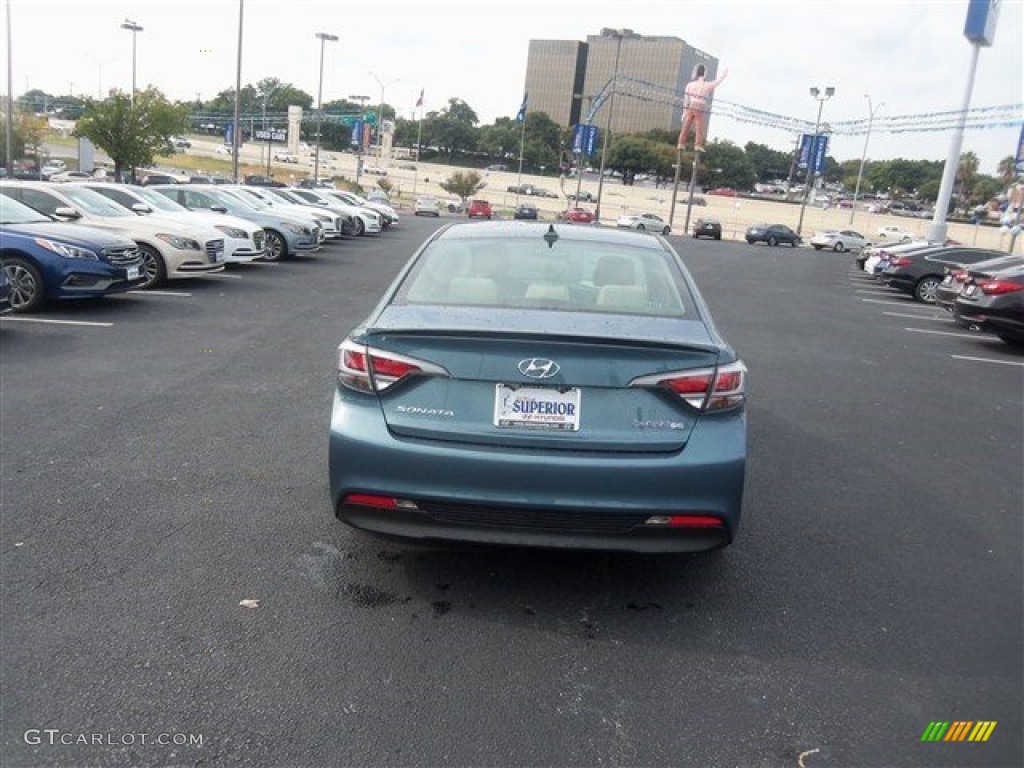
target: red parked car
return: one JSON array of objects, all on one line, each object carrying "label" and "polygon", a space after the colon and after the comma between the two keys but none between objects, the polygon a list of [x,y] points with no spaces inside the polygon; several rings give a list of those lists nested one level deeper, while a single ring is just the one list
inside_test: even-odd
[{"label": "red parked car", "polygon": [[574,207],[566,210],[563,215],[563,220],[574,223],[592,223],[594,220],[594,214],[590,211],[581,207]]},{"label": "red parked car", "polygon": [[707,191],[707,195],[721,196],[734,197],[738,196],[737,192],[734,188],[725,187],[723,188],[716,188]]},{"label": "red parked car", "polygon": [[491,205],[487,200],[477,199],[471,201],[468,210],[468,218],[478,217],[487,219],[491,219],[493,214]]}]

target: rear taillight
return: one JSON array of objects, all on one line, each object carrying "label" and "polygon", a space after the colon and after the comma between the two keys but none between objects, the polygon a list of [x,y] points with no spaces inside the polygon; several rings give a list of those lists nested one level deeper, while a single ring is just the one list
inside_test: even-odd
[{"label": "rear taillight", "polygon": [[655,388],[667,390],[682,398],[691,406],[702,411],[717,411],[737,407],[745,401],[746,367],[738,361],[721,367],[671,372],[641,377],[632,381],[630,386],[648,388]]},{"label": "rear taillight", "polygon": [[987,295],[1000,295],[1014,292],[1024,290],[1024,284],[997,279],[993,279],[977,283],[980,290]]},{"label": "rear taillight", "polygon": [[359,344],[347,338],[339,347],[338,356],[338,382],[351,389],[364,392],[378,392],[387,389],[402,379],[412,376],[433,375],[448,376],[447,371],[442,367],[423,361]]},{"label": "rear taillight", "polygon": [[891,267],[903,267],[911,265],[914,262],[909,257],[903,256],[901,257],[896,257],[891,259],[890,264]]},{"label": "rear taillight", "polygon": [[963,269],[957,269],[951,273],[953,281],[960,283],[966,282],[968,278],[968,272]]}]

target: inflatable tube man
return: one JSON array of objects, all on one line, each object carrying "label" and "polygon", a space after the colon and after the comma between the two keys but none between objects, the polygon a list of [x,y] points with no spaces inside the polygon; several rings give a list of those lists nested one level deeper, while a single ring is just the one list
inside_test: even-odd
[{"label": "inflatable tube man", "polygon": [[676,148],[683,149],[691,129],[695,129],[695,137],[694,152],[703,152],[706,139],[707,124],[710,108],[709,99],[713,91],[728,76],[728,69],[717,80],[705,81],[706,67],[702,64],[698,64],[694,71],[694,79],[689,82],[684,90],[684,108],[682,118],[682,125]]}]

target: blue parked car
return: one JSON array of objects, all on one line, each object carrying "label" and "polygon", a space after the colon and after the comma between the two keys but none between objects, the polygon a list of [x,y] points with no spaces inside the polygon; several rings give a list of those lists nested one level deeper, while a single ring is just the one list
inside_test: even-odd
[{"label": "blue parked car", "polygon": [[5,314],[11,311],[10,298],[10,283],[5,269],[0,268],[0,315]]},{"label": "blue parked car", "polygon": [[94,228],[57,221],[9,197],[0,195],[0,250],[4,271],[10,284],[10,307],[15,312],[32,312],[49,300],[103,296],[137,287],[145,282],[140,253],[135,242]]},{"label": "blue parked car", "polygon": [[660,234],[523,221],[455,223],[439,230],[419,249],[370,315],[340,342],[329,436],[329,481],[335,514],[347,524],[383,535],[494,544],[652,552],[711,550],[731,543],[739,527],[746,463],[745,366],[716,329],[708,309],[681,258]]}]

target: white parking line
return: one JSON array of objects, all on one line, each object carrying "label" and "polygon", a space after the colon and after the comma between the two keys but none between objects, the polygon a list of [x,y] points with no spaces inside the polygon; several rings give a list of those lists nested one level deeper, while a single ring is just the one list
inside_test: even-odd
[{"label": "white parking line", "polygon": [[901,300],[880,300],[876,299],[861,298],[858,300],[867,303],[887,304],[901,306],[909,306],[909,299]]},{"label": "white parking line", "polygon": [[227,274],[219,273],[221,274],[211,274],[206,276],[209,277],[219,279],[233,279],[238,280],[243,279],[241,275]]},{"label": "white parking line", "polygon": [[977,338],[977,334],[967,333],[955,333],[940,331],[936,331],[924,329],[911,328],[907,327],[903,329],[910,332],[925,333],[935,335],[940,335],[964,338]]},{"label": "white parking line", "polygon": [[188,292],[164,291],[145,289],[140,290],[134,290],[127,292],[134,295],[147,296],[147,295],[158,296],[192,297],[192,293]]},{"label": "white parking line", "polygon": [[1024,361],[1012,361],[996,359],[957,355],[951,355],[951,358],[969,361],[983,362],[1015,366],[1020,367],[1024,367]]},{"label": "white parking line", "polygon": [[883,288],[869,288],[867,289],[856,289],[854,293],[873,295],[885,295],[892,296],[894,295],[891,290]]},{"label": "white parking line", "polygon": [[949,317],[939,317],[893,312],[885,311],[883,315],[895,317],[899,317],[920,320],[943,322],[947,323],[953,320]]},{"label": "white parking line", "polygon": [[49,324],[70,325],[92,327],[113,327],[113,323],[102,322],[63,320],[25,317],[6,315],[0,319],[10,321]]}]

